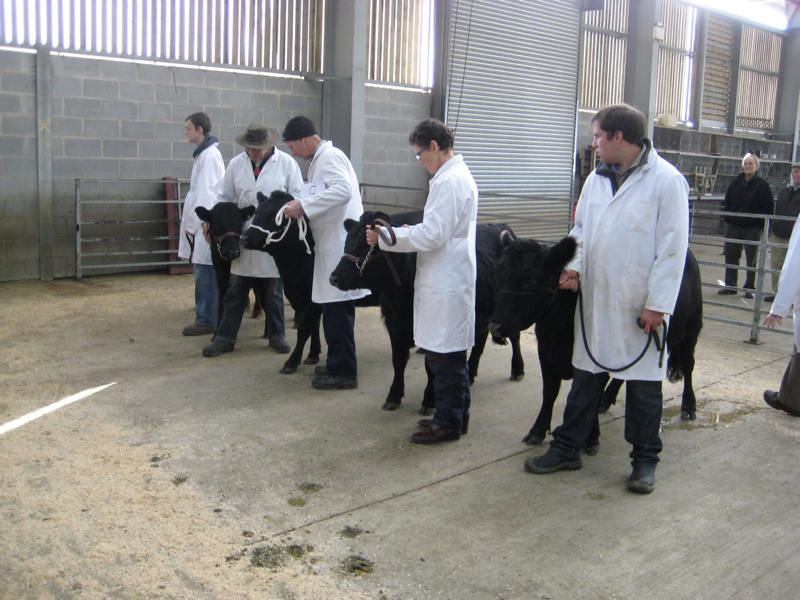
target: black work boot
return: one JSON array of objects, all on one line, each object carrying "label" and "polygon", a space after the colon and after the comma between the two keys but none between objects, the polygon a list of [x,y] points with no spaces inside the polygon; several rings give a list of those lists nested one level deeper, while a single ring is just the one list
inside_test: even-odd
[{"label": "black work boot", "polygon": [[655,484],[655,464],[639,463],[635,463],[627,486],[630,491],[641,494],[649,494],[654,490]]}]

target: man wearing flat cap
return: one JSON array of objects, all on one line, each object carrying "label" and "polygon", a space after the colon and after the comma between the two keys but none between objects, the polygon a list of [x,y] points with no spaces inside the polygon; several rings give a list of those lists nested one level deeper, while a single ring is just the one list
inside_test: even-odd
[{"label": "man wearing flat cap", "polygon": [[358,387],[356,352],[354,334],[355,300],[370,294],[367,290],[342,291],[330,284],[329,278],[339,261],[344,249],[346,231],[342,223],[347,219],[358,219],[364,211],[356,175],[348,157],[331,143],[320,138],[311,120],[303,116],[292,118],[286,125],[282,137],[293,156],[311,161],[307,179],[320,190],[305,198],[286,203],[285,216],[297,219],[307,215],[316,244],[312,296],[313,301],[323,305],[323,328],[328,350],[326,366],[315,373],[312,386],[317,389],[352,389]]},{"label": "man wearing flat cap", "polygon": [[[265,315],[265,337],[269,337],[269,346],[279,353],[288,353],[291,349],[285,338],[283,288],[275,262],[269,254],[256,250],[248,250],[242,247],[240,257],[232,261],[229,287],[223,299],[223,312],[213,343],[203,349],[204,356],[213,357],[233,351],[248,299],[250,286],[259,287],[263,292],[263,307]],[[298,164],[288,155],[275,148],[272,136],[266,125],[255,123],[248,126],[245,132],[236,137],[236,143],[246,149],[231,160],[219,187],[215,203],[224,202],[236,203],[239,208],[258,205],[257,192],[261,192],[268,196],[277,189],[299,198],[303,182]],[[249,220],[245,225],[245,230],[250,224]]]},{"label": "man wearing flat cap", "polygon": [[[791,184],[779,192],[776,202],[775,211],[776,216],[792,217],[796,220],[800,212],[800,162],[794,162],[791,168]],[[795,221],[784,220],[772,220],[770,224],[770,234],[769,243],[788,245],[790,240]],[[770,268],[780,272],[786,258],[787,248],[770,247]],[[780,273],[771,274],[773,294],[764,295],[764,301],[773,301],[779,289],[779,281]]]}]

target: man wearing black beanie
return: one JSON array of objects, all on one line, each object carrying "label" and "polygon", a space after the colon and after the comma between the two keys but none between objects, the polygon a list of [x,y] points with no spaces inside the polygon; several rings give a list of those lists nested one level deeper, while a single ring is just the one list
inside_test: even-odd
[{"label": "man wearing black beanie", "polygon": [[323,328],[328,350],[326,367],[319,368],[311,385],[317,389],[353,389],[358,387],[356,351],[354,335],[355,300],[370,294],[367,290],[342,291],[330,284],[329,277],[337,265],[344,248],[346,232],[343,226],[345,219],[357,219],[364,213],[357,177],[347,156],[329,142],[320,138],[312,121],[305,116],[292,118],[286,125],[282,137],[293,156],[311,161],[307,180],[312,184],[310,196],[286,203],[285,216],[299,220],[304,215],[308,216],[316,248],[313,279],[312,300],[323,305]]}]

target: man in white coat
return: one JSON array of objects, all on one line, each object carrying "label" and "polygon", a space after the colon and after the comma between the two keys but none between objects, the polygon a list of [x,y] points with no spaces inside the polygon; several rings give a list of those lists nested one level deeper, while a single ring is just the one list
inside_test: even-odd
[{"label": "man in white coat", "polygon": [[790,309],[794,306],[793,318],[794,330],[794,352],[784,374],[779,391],[766,390],[763,395],[765,402],[770,406],[794,416],[800,416],[800,355],[796,352],[800,346],[800,228],[794,226],[791,235],[787,252],[781,269],[778,289],[769,315],[765,318],[764,325],[771,329],[782,322],[782,318],[789,313]]},{"label": "man in white coat", "polygon": [[425,349],[426,370],[432,373],[436,407],[435,417],[418,422],[422,429],[411,436],[412,443],[431,444],[459,439],[468,427],[470,401],[467,350],[474,345],[476,276],[476,235],[478,192],[475,182],[462,156],[453,152],[454,138],[452,131],[443,123],[434,119],[426,119],[418,124],[409,136],[409,142],[415,149],[417,161],[432,175],[422,223],[408,227],[392,228],[397,241],[394,245],[388,244],[385,237],[379,239],[378,228],[367,231],[367,242],[373,246],[379,242],[381,250],[397,252],[418,252],[414,287],[414,341],[417,346]]},{"label": "man in white coat", "polygon": [[369,294],[368,290],[343,291],[330,284],[329,278],[343,254],[346,234],[343,224],[346,218],[357,219],[364,213],[357,178],[351,163],[344,153],[319,137],[312,121],[306,117],[300,116],[287,121],[282,137],[293,156],[311,161],[307,178],[311,186],[309,196],[287,203],[285,213],[287,217],[299,219],[307,215],[315,243],[315,257],[311,300],[323,306],[323,328],[328,350],[326,366],[317,371],[311,385],[317,389],[353,389],[358,386],[356,350],[354,333],[355,311],[354,301]]},{"label": "man in white coat", "polygon": [[218,149],[218,141],[216,137],[209,135],[212,128],[211,121],[207,114],[200,112],[188,116],[185,121],[185,133],[189,142],[197,146],[193,153],[194,161],[191,174],[190,189],[186,196],[181,218],[178,254],[180,258],[189,259],[192,266],[195,283],[195,322],[185,327],[182,333],[187,336],[207,335],[215,332],[218,318],[218,305],[219,299],[218,286],[212,263],[210,246],[202,234],[202,223],[194,209],[199,206],[210,209],[214,201],[218,184],[225,171],[222,157]]},{"label": "man in white coat", "polygon": [[[266,321],[265,336],[269,338],[269,346],[279,353],[288,353],[291,349],[285,338],[283,288],[276,265],[272,257],[266,252],[241,248],[240,257],[232,261],[229,287],[223,299],[223,312],[213,343],[203,349],[204,356],[213,357],[233,351],[248,299],[250,286],[260,286],[263,291],[263,307]],[[216,202],[234,202],[241,208],[258,205],[257,192],[261,192],[268,197],[275,189],[299,197],[302,186],[302,177],[296,161],[275,147],[269,129],[263,124],[250,124],[244,133],[236,137],[236,142],[246,150],[232,159],[218,189]],[[249,220],[243,228],[249,227]]]},{"label": "man in white coat", "polygon": [[592,119],[593,147],[602,162],[586,181],[577,206],[574,229],[569,234],[577,240],[577,255],[560,277],[560,288],[582,292],[586,340],[594,361],[585,349],[579,313],[575,317],[575,338],[573,354],[574,377],[561,426],[553,431],[553,440],[546,455],[526,460],[525,469],[538,474],[581,468],[581,452],[596,417],[608,370],[631,365],[613,376],[626,381],[625,439],[631,444],[632,471],[627,488],[636,493],[651,493],[655,485],[655,469],[662,446],[659,433],[662,410],[662,384],[667,368],[666,356],[659,366],[659,353],[654,343],[637,363],[630,365],[642,351],[651,331],[658,330],[662,343],[665,337],[659,329],[673,311],[678,295],[688,247],[688,185],[683,175],[656,153],[646,136],[647,122],[643,113],[625,104],[603,108]]}]

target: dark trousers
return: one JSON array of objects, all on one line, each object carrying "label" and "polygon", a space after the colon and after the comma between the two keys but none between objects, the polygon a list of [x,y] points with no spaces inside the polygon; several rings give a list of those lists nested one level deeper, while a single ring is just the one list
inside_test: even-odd
[{"label": "dark trousers", "polygon": [[[662,385],[660,381],[627,380],[626,385],[625,438],[633,447],[630,455],[632,463],[655,464],[659,461],[658,455],[663,448],[659,433],[662,413]],[[595,420],[602,392],[609,377],[608,373],[594,374],[575,368],[572,386],[568,396],[562,424],[553,431],[553,440],[550,446],[566,458],[578,458],[585,445]]]},{"label": "dark trousers", "polygon": [[[725,242],[724,247],[725,261],[727,265],[738,265],[741,257],[743,246],[745,253],[747,267],[755,268],[757,262],[758,246],[733,242]],[[751,228],[728,224],[726,230],[726,238],[758,242],[761,238],[762,228]],[[730,287],[737,287],[738,275],[738,270],[734,268],[725,268],[725,286]],[[744,288],[755,289],[756,271],[747,271]]]},{"label": "dark trousers", "polygon": [[328,350],[326,365],[329,376],[348,377],[357,376],[357,368],[356,349],[354,333],[355,311],[355,303],[351,300],[322,304],[322,320],[324,334]]},{"label": "dark trousers", "polygon": [[463,421],[469,421],[469,410],[471,402],[466,350],[448,353],[436,353],[428,350],[425,355],[426,370],[433,379],[433,383],[436,411],[433,417],[434,424],[446,429],[454,429],[461,430]]},{"label": "dark trousers", "polygon": [[248,300],[250,288],[255,287],[259,289],[266,321],[265,326],[265,337],[285,337],[284,318],[283,286],[280,278],[256,278],[231,274],[227,291],[223,299],[223,313],[214,339],[235,345]]}]

